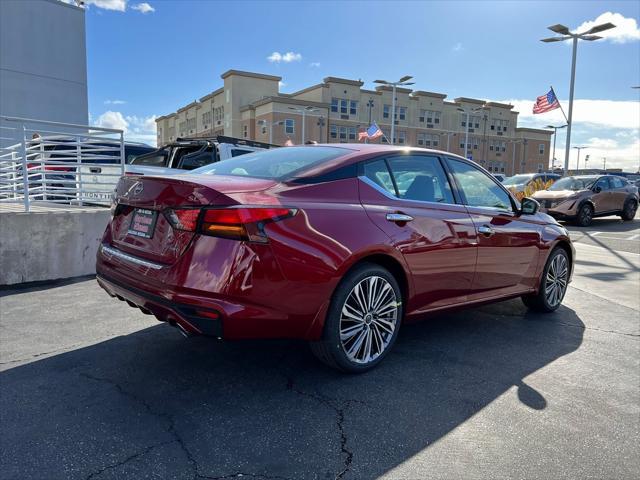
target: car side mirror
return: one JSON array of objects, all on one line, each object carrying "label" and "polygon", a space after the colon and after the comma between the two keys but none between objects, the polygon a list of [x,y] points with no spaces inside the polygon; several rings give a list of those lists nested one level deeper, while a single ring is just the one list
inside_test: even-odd
[{"label": "car side mirror", "polygon": [[532,198],[526,197],[521,201],[520,213],[526,215],[532,215],[536,214],[539,210],[540,206],[539,202]]},{"label": "car side mirror", "polygon": [[600,193],[602,190],[603,189],[599,186],[597,186],[594,188],[594,192],[596,193]]}]

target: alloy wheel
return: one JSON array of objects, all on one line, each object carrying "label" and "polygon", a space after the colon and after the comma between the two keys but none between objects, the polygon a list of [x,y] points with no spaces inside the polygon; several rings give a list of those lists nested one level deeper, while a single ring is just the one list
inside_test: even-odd
[{"label": "alloy wheel", "polygon": [[568,265],[566,257],[562,254],[558,254],[553,259],[548,269],[545,281],[545,294],[547,301],[551,307],[555,307],[562,301],[567,287],[568,273]]},{"label": "alloy wheel", "polygon": [[355,285],[347,297],[341,310],[340,327],[340,338],[343,349],[349,360],[361,364],[366,364],[376,359],[386,350],[392,339],[397,326],[400,305],[397,300],[395,291],[387,280],[379,276],[369,276]]},{"label": "alloy wheel", "polygon": [[592,219],[592,214],[593,216],[592,210],[590,207],[586,206],[581,209],[580,214],[580,220],[582,225],[589,225]]}]

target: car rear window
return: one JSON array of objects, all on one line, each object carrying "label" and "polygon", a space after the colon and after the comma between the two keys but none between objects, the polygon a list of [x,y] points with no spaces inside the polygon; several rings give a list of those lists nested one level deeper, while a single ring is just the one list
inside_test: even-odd
[{"label": "car rear window", "polygon": [[350,153],[348,149],[333,147],[311,146],[309,147],[285,147],[255,152],[215,163],[192,171],[193,174],[221,175],[244,176],[281,181],[296,177],[312,167],[322,163]]}]

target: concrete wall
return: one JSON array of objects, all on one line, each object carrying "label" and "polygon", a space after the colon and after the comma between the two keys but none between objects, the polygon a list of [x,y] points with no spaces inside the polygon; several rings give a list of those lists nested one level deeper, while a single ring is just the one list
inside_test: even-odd
[{"label": "concrete wall", "polygon": [[13,116],[86,125],[88,120],[86,46],[85,35],[85,10],[56,0],[0,0],[0,115]]},{"label": "concrete wall", "polygon": [[0,213],[0,285],[5,285],[36,281],[62,279],[95,273],[95,261],[97,249],[110,216],[109,209],[90,209],[58,210],[54,209],[44,212],[19,213],[15,212]]}]

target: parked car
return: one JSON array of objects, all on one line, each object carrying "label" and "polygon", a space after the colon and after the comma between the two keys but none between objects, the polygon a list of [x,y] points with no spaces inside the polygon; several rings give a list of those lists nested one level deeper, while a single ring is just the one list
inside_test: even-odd
[{"label": "parked car", "polygon": [[180,138],[175,142],[167,145],[154,151],[136,158],[126,169],[126,174],[155,175],[169,175],[181,173],[223,160],[265,149],[276,147],[266,143],[223,136],[217,136],[209,138]]},{"label": "parked car", "polygon": [[548,313],[560,307],[573,271],[574,250],[566,230],[552,218],[538,212],[538,202],[527,198],[521,204],[488,172],[472,162],[449,153],[415,148],[349,144],[341,145],[298,146],[258,152],[205,166],[188,174],[161,177],[125,176],[120,180],[112,213],[97,255],[97,281],[111,295],[178,327],[185,335],[201,334],[230,339],[253,338],[298,338],[310,341],[313,353],[326,364],[347,372],[362,372],[378,364],[392,349],[402,322],[417,321],[427,313],[518,297],[530,308]]},{"label": "parked car", "polygon": [[549,181],[555,181],[561,177],[561,175],[552,173],[532,173],[528,174],[520,174],[508,177],[502,181],[504,186],[517,192],[523,192],[528,185],[530,185],[539,180],[545,183]]},{"label": "parked car", "polygon": [[638,206],[638,188],[629,183],[626,179],[612,175],[589,175],[562,178],[553,184],[548,190],[535,192],[533,198],[539,201],[544,211],[555,218],[574,221],[581,226],[586,226],[590,225],[594,217],[613,215],[618,215],[627,222],[634,219]]}]

